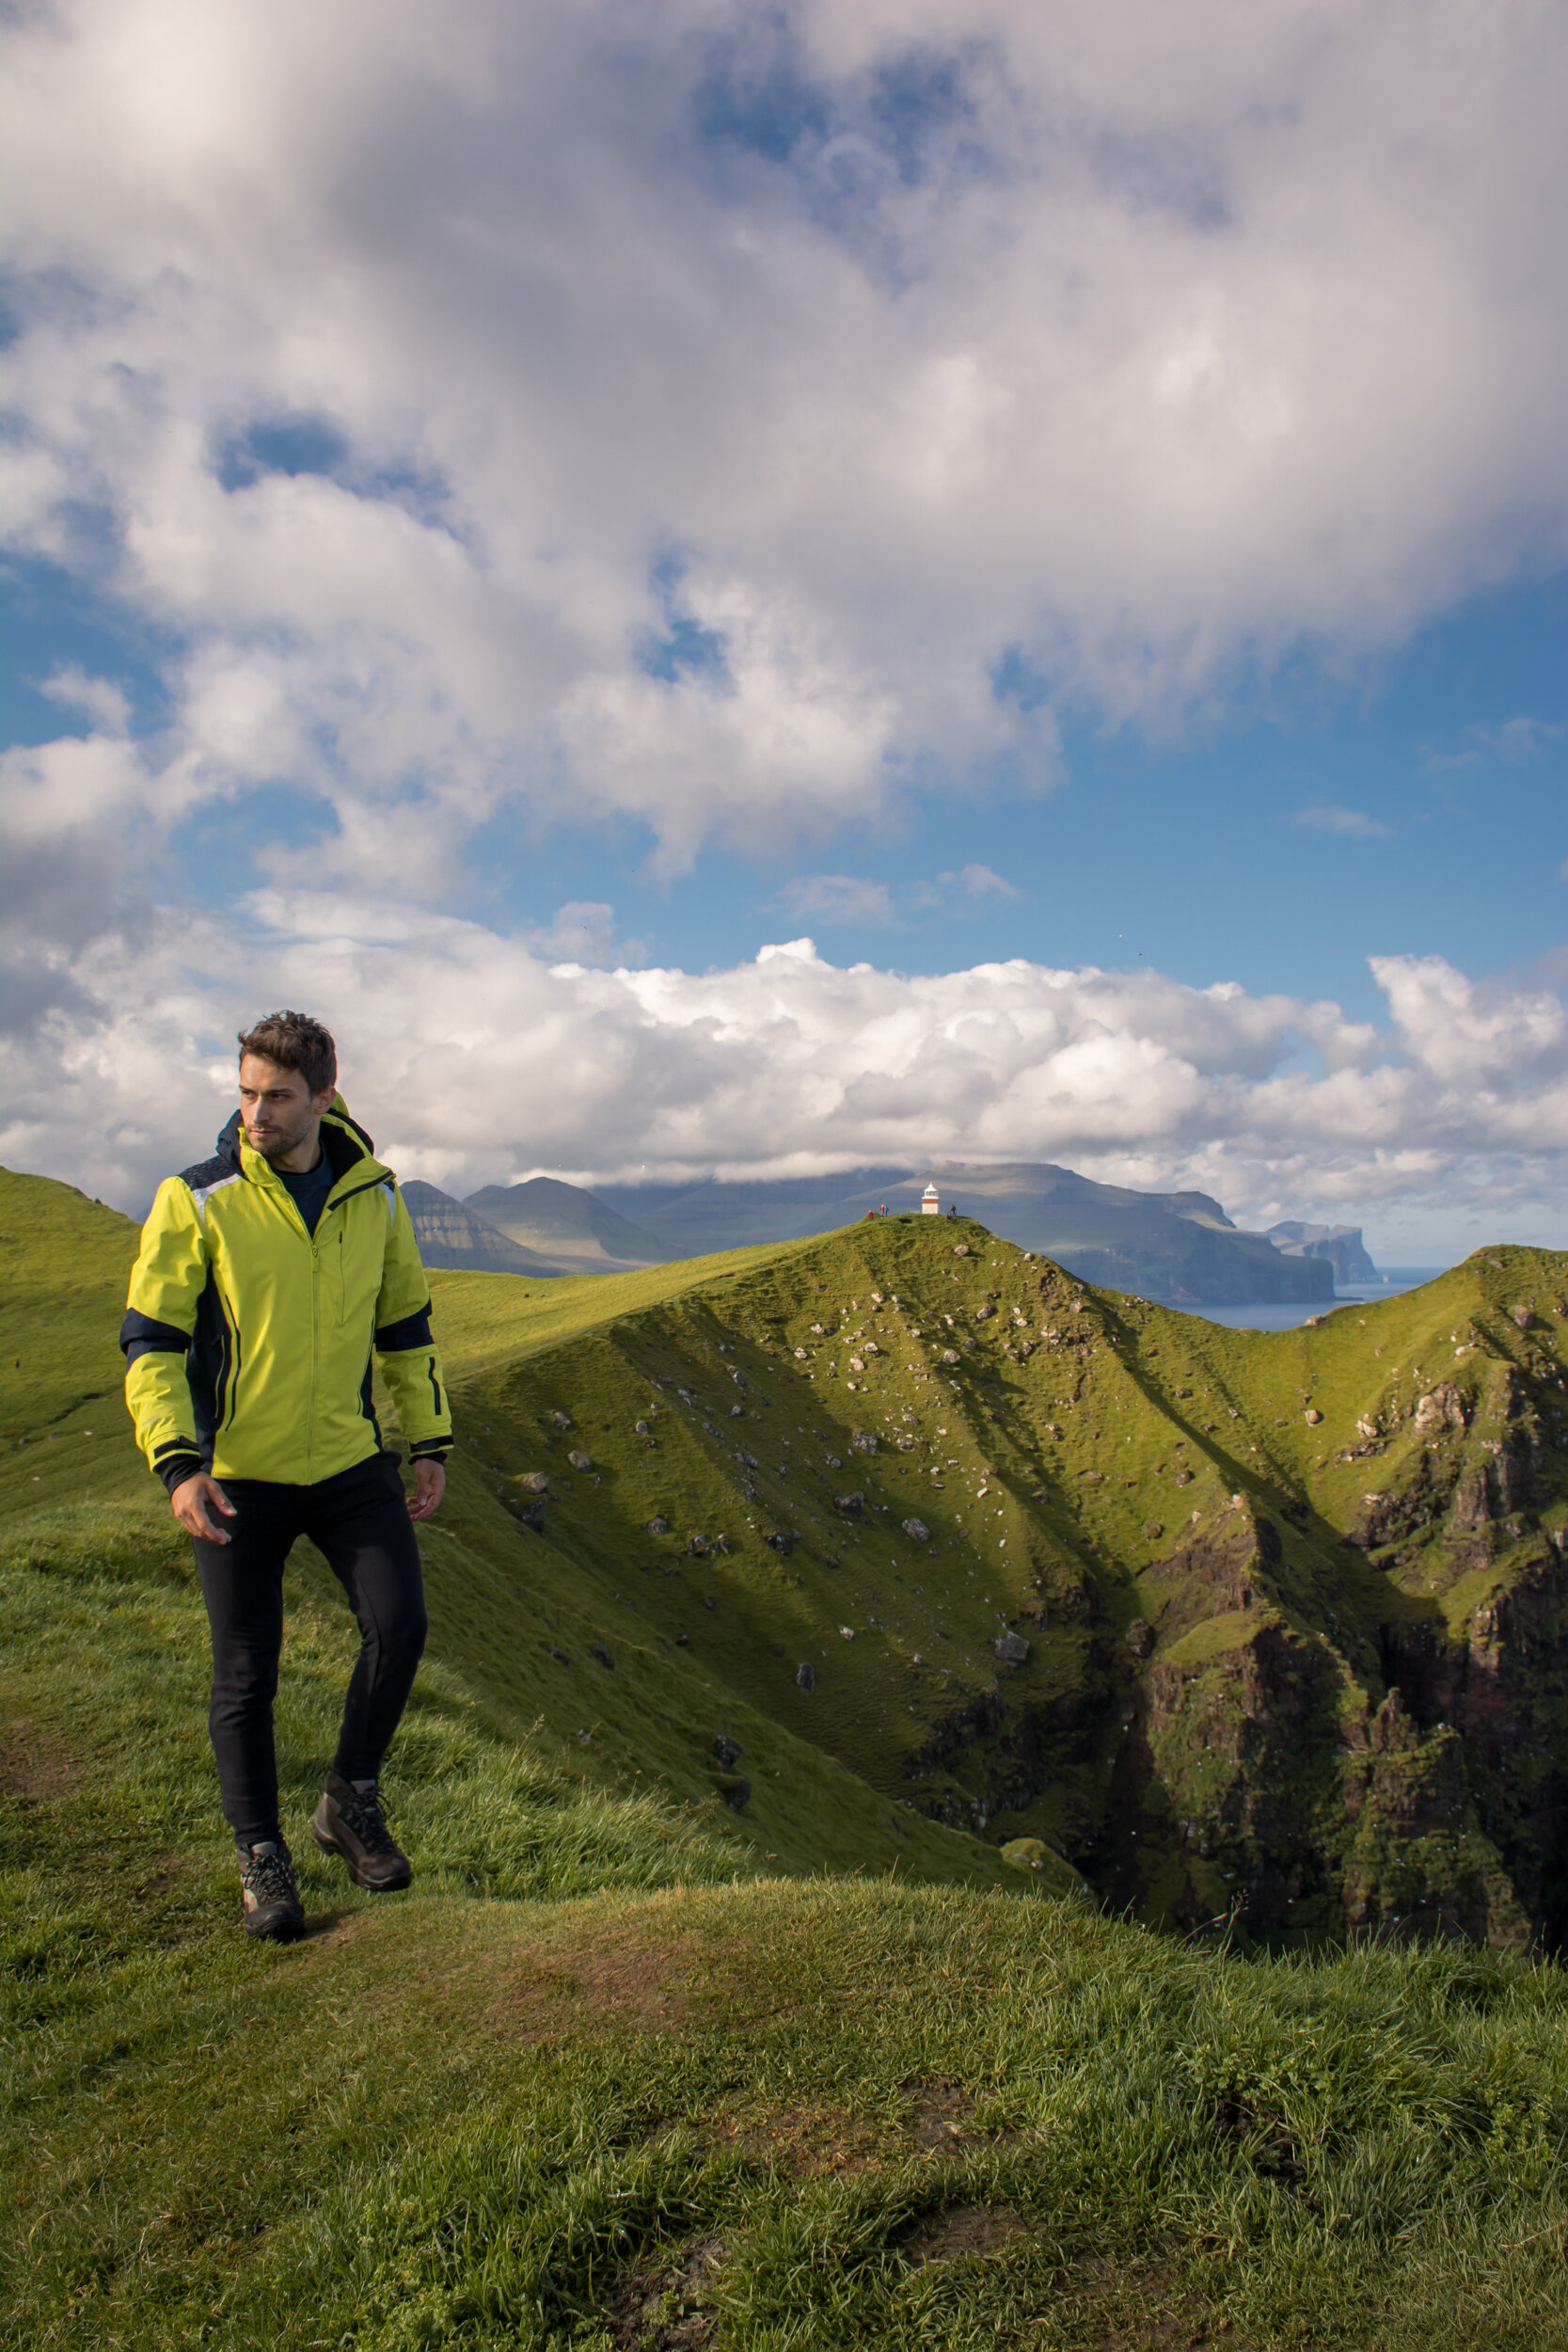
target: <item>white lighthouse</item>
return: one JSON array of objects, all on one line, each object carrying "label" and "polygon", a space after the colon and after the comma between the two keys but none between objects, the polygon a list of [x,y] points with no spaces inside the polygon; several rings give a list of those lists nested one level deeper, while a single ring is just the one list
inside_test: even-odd
[{"label": "white lighthouse", "polygon": [[922,1198],[921,1207],[923,1215],[933,1216],[940,1216],[940,1198],[934,1182],[928,1182]]}]

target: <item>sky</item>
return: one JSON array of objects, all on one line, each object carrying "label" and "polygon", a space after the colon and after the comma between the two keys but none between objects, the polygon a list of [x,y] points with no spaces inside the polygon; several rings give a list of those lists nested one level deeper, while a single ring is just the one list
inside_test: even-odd
[{"label": "sky", "polygon": [[232,1103],[235,1029],[282,1003],[319,1013],[338,1035],[344,1092],[397,1170],[463,1192],[544,1171],[588,1183],[962,1159],[1055,1161],[1115,1183],[1210,1190],[1247,1225],[1287,1216],[1361,1224],[1382,1263],[1437,1263],[1497,1238],[1568,1247],[1568,456],[1563,421],[1566,12],[1557,0],[23,0],[7,10],[0,691],[6,959],[0,1158],[141,1213],[161,1175],[204,1154]]}]

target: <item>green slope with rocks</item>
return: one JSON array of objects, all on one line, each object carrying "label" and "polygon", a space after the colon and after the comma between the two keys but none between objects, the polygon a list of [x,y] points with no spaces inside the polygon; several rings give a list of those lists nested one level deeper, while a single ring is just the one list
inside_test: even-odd
[{"label": "green slope with rocks", "polygon": [[1086,1286],[974,1227],[911,1218],[863,1226],[713,1269],[667,1295],[603,1291],[570,1334],[518,1301],[499,1338],[492,1296],[470,1277],[437,1281],[437,1300],[470,1463],[488,1479],[497,1531],[513,1518],[530,1577],[634,1634],[655,1675],[692,1671],[828,1753],[897,1808],[1065,1856],[1110,1899],[1183,1926],[1234,1913],[1259,1935],[1321,1934],[1363,1925],[1445,1926],[1505,1942],[1561,1933],[1565,1667],[1563,1344],[1568,1263],[1551,1252],[1488,1250],[1423,1290],[1280,1334],[1234,1331]]},{"label": "green slope with rocks", "polygon": [[[1563,1363],[1568,1261],[1549,1251],[1487,1249],[1423,1289],[1277,1334],[1232,1330],[1086,1285],[969,1223],[906,1217],[683,1264],[539,1285],[461,1272],[431,1277],[459,1433],[449,1505],[423,1536],[437,1659],[463,1676],[503,1732],[540,1723],[579,1775],[651,1786],[707,1811],[738,1850],[782,1868],[898,1867],[924,1878],[1082,1877],[1107,1899],[1184,1928],[1227,1915],[1269,1939],[1399,1923],[1518,1944],[1568,1926],[1562,1814],[1568,1723],[1568,1494]],[[135,1229],[57,1187],[17,1179],[48,1229],[38,1331],[18,1281],[19,1361],[5,1368],[10,1421],[0,1507],[117,1498],[152,1508],[119,1412],[112,1327]],[[95,1292],[93,1248],[114,1271]]]}]

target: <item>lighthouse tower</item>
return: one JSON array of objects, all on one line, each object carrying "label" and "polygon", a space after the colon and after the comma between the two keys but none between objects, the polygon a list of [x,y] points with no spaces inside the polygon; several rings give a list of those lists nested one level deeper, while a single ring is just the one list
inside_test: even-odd
[{"label": "lighthouse tower", "polygon": [[922,1213],[928,1216],[938,1216],[940,1212],[940,1198],[934,1182],[928,1182],[922,1198]]}]

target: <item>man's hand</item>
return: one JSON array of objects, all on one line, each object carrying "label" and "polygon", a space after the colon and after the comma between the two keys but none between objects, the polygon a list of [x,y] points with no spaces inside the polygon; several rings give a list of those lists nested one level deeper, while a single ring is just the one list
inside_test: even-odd
[{"label": "man's hand", "polygon": [[171,1507],[177,1518],[193,1537],[225,1546],[231,1538],[213,1522],[209,1515],[210,1508],[230,1518],[236,1516],[236,1511],[214,1478],[204,1471],[198,1471],[181,1481],[171,1494]]},{"label": "man's hand", "polygon": [[438,1508],[443,1497],[446,1479],[444,1466],[440,1460],[426,1456],[415,1462],[416,1494],[407,1503],[410,1519],[417,1522],[431,1518]]}]

